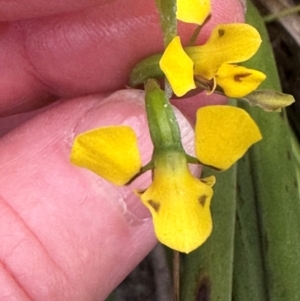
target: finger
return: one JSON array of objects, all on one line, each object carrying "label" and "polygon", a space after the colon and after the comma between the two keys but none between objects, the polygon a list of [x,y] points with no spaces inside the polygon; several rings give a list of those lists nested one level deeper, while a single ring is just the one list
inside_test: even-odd
[{"label": "finger", "polygon": [[[0,115],[5,115],[33,109],[59,97],[71,97],[119,89],[126,86],[130,71],[139,60],[163,49],[162,40],[157,11],[152,0],[137,1],[133,0],[128,0],[125,5],[123,0],[117,0],[110,4],[97,7],[74,13],[24,21],[5,26],[2,31],[2,39],[0,43],[0,57],[6,57],[1,63],[0,88],[2,92]],[[244,18],[239,0],[228,0],[224,6],[224,0],[214,0],[213,5],[213,17],[204,29],[201,36],[205,39],[213,26],[221,22],[231,22],[240,21]],[[194,27],[181,25],[180,32],[185,41],[190,37]]]},{"label": "finger", "polygon": [[101,5],[107,2],[111,2],[112,0],[73,0],[63,0],[65,1],[57,0],[52,1],[38,0],[26,0],[28,1],[16,0],[13,1],[9,0],[0,1],[1,8],[0,15],[0,21],[8,21],[32,18],[37,17],[71,12],[80,10],[96,6]]},{"label": "finger", "polygon": [[[137,132],[143,162],[147,163],[151,155],[152,148],[146,123],[143,104],[143,91],[119,91],[101,102],[102,96],[93,96],[72,100],[57,106],[32,119],[7,135],[0,142],[0,189],[1,193],[0,204],[1,219],[0,230],[1,243],[0,254],[0,287],[6,287],[6,295],[22,296],[17,301],[27,300],[24,296],[31,300],[103,300],[107,295],[151,249],[156,243],[153,231],[153,227],[149,214],[136,195],[132,192],[133,188],[146,188],[150,182],[149,172],[127,187],[117,188],[89,171],[69,164],[70,149],[75,134],[100,126],[116,124],[128,124]],[[185,147],[190,153],[193,143],[193,135],[189,124],[180,117]]]},{"label": "finger", "polygon": [[0,118],[0,138],[9,132],[22,124],[28,120],[29,120],[47,110],[51,107],[55,106],[58,102],[55,103],[46,107],[43,107],[39,109],[23,113],[17,114],[12,115]]}]

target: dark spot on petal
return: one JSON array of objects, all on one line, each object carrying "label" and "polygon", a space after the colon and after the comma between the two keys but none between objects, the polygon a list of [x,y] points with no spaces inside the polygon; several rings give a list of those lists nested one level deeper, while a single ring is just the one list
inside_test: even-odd
[{"label": "dark spot on petal", "polygon": [[224,36],[225,32],[225,30],[223,29],[219,29],[218,32],[219,37],[220,37]]},{"label": "dark spot on petal", "polygon": [[198,289],[196,297],[196,301],[208,301],[210,300],[211,288],[211,283],[209,278],[206,274],[206,276],[202,276],[200,280]]},{"label": "dark spot on petal", "polygon": [[242,82],[242,78],[244,78],[249,76],[253,73],[246,73],[242,74],[238,74],[234,75],[234,81],[238,82]]},{"label": "dark spot on petal", "polygon": [[199,197],[198,200],[201,206],[202,205],[204,208],[207,198],[209,197],[207,195],[203,195]]},{"label": "dark spot on petal", "polygon": [[156,212],[158,212],[160,207],[160,204],[153,201],[154,200],[149,200],[148,203]]}]

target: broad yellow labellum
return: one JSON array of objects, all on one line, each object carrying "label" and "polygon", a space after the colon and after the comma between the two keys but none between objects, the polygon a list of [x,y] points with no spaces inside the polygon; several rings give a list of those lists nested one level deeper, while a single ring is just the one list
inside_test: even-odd
[{"label": "broad yellow labellum", "polygon": [[211,10],[211,5],[209,0],[177,0],[177,19],[187,23],[192,23],[200,25],[204,23],[204,22],[210,14]]},{"label": "broad yellow labellum", "polygon": [[[154,172],[154,177],[153,182],[145,192],[140,193],[141,200],[150,211],[152,215],[156,236],[160,242],[177,251],[188,253],[200,246],[208,237],[212,230],[212,221],[210,211],[210,204],[213,193],[211,186],[193,177],[189,170],[185,159],[182,159],[182,154],[176,155],[167,154],[165,162],[157,162]],[[211,184],[215,181],[211,176],[207,181]]]},{"label": "broad yellow labellum", "polygon": [[196,157],[204,164],[222,170],[228,169],[233,164],[240,158],[241,158],[250,146],[262,139],[262,138],[259,128],[247,112],[239,108],[228,106],[209,106],[201,108],[197,111],[197,119],[195,132],[196,142]]},{"label": "broad yellow labellum", "polygon": [[216,80],[218,85],[222,88],[224,92],[228,97],[237,98],[241,98],[255,90],[266,78],[265,74],[259,71],[241,66],[228,64],[223,64],[219,69],[216,75]]},{"label": "broad yellow labellum", "polygon": [[105,179],[117,185],[124,185],[135,175],[139,172],[142,165],[137,143],[137,138],[133,129],[128,126],[111,126],[109,127],[104,127],[89,131],[79,135],[75,139],[71,153],[71,162],[76,165],[89,169]]},{"label": "broad yellow labellum", "polygon": [[196,88],[193,76],[193,62],[185,52],[181,45],[180,36],[176,36],[170,43],[166,49],[159,63],[162,71],[163,71],[171,85],[174,92],[179,97],[185,94],[192,89]]}]

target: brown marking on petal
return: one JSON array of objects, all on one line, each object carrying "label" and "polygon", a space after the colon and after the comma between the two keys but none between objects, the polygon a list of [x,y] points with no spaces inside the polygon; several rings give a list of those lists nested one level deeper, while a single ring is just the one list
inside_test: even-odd
[{"label": "brown marking on petal", "polygon": [[223,29],[219,29],[218,32],[219,37],[220,37],[224,36],[225,32],[225,30]]},{"label": "brown marking on petal", "polygon": [[201,277],[196,295],[196,301],[208,301],[210,300],[211,290],[211,283],[210,279],[208,275],[206,275]]},{"label": "brown marking on petal", "polygon": [[202,205],[204,208],[207,198],[209,197],[207,195],[203,195],[199,197],[198,200],[201,206]]},{"label": "brown marking on petal", "polygon": [[158,212],[160,208],[160,204],[153,201],[154,200],[149,200],[148,203],[155,211],[156,212]]},{"label": "brown marking on petal", "polygon": [[238,82],[242,82],[242,78],[244,78],[249,76],[253,73],[246,73],[242,74],[238,74],[234,75],[234,81]]}]

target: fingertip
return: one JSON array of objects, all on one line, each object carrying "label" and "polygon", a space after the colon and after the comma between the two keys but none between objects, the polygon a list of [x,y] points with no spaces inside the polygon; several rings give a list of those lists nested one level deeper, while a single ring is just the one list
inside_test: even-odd
[{"label": "fingertip", "polygon": [[33,18],[53,15],[58,14],[71,12],[87,8],[104,4],[113,0],[87,0],[83,1],[79,0],[63,0],[65,1],[57,0],[50,1],[42,0],[30,0],[22,1],[16,0],[14,1],[2,1],[1,5],[0,18],[1,21],[11,21],[23,19]]}]

